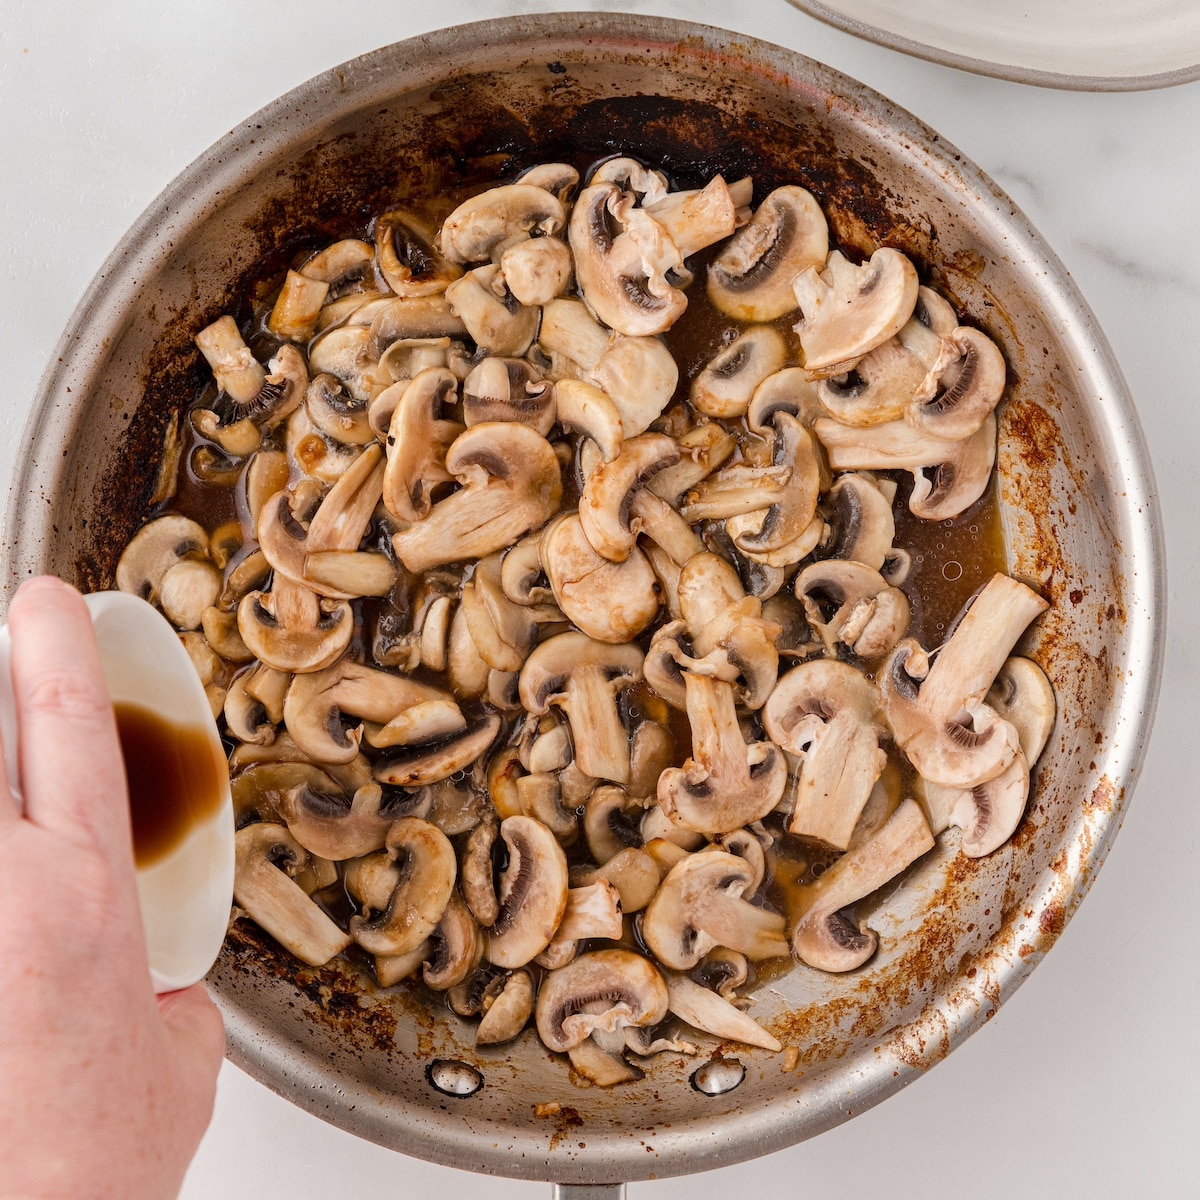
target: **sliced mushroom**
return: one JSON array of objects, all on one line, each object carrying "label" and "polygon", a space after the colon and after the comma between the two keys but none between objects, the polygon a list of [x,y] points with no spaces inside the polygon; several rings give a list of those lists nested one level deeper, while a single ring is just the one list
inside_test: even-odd
[{"label": "sliced mushroom", "polygon": [[453,845],[437,827],[419,818],[406,817],[394,822],[386,835],[386,853],[398,867],[397,880],[384,910],[351,917],[350,932],[355,942],[374,955],[405,955],[431,936],[441,921],[454,890],[457,866]]},{"label": "sliced mushroom", "polygon": [[620,644],[632,641],[651,623],[659,611],[660,601],[655,573],[645,555],[635,546],[623,562],[615,563],[597,553],[585,533],[578,513],[569,513],[558,518],[543,534],[540,553],[554,598],[564,615],[591,638],[608,643]]},{"label": "sliced mushroom", "polygon": [[600,880],[606,881],[615,887],[619,895],[622,912],[628,915],[644,909],[657,890],[661,877],[655,861],[643,850],[627,846],[597,868],[572,868],[570,879],[573,888],[585,887]]},{"label": "sliced mushroom", "polygon": [[821,557],[854,561],[881,573],[893,549],[895,525],[890,499],[881,490],[873,476],[859,473],[841,475],[829,490],[827,500],[832,510],[826,539],[820,549]]},{"label": "sliced mushroom", "polygon": [[524,360],[488,356],[473,369],[463,383],[463,409],[467,427],[487,421],[518,421],[546,437],[555,423],[555,391],[549,383],[540,379],[532,366]]},{"label": "sliced mushroom", "polygon": [[991,478],[996,452],[996,423],[994,413],[989,415],[976,433],[959,442],[948,442],[916,431],[906,421],[896,421],[866,429],[852,429],[828,418],[816,421],[815,432],[826,449],[832,470],[904,470],[912,473],[914,484],[909,500],[910,511],[926,520],[945,520],[960,515],[981,497]]},{"label": "sliced mushroom", "polygon": [[407,707],[427,701],[450,699],[445,693],[404,676],[363,666],[345,658],[328,668],[310,674],[298,674],[289,687],[284,708],[284,721],[296,744],[312,759],[319,762],[348,763],[356,757],[362,734],[361,727],[345,731],[341,721],[343,715],[356,716],[384,724]]},{"label": "sliced mushroom", "polygon": [[792,813],[788,827],[793,836],[845,852],[888,758],[881,746],[881,699],[871,679],[847,664],[835,660],[819,659],[798,665],[782,677],[763,710],[763,724],[769,736],[785,750],[801,758]]},{"label": "sliced mushroom", "polygon": [[279,671],[294,673],[321,671],[330,666],[344,653],[353,635],[354,622],[350,607],[345,601],[323,601],[310,588],[295,583],[285,575],[276,574],[270,593],[252,592],[243,598],[238,607],[236,628],[248,650],[262,662]]},{"label": "sliced mushroom", "polygon": [[619,783],[630,779],[628,736],[619,717],[616,700],[618,690],[641,679],[643,653],[635,644],[612,646],[593,640],[582,633],[568,632],[549,639],[534,650],[520,673],[520,698],[527,711],[541,715],[553,704],[563,710],[569,720],[578,765],[585,774]]},{"label": "sliced mushroom", "polygon": [[179,631],[196,630],[201,624],[204,611],[216,602],[222,587],[221,573],[209,563],[191,559],[185,559],[168,568],[160,582],[158,599],[164,614]]},{"label": "sliced mushroom", "polygon": [[733,684],[685,672],[687,712],[692,732],[692,755],[682,767],[665,770],[659,780],[658,801],[664,812],[678,825],[709,835],[731,831],[765,816],[778,804],[787,781],[787,766],[779,747],[768,741],[746,744],[737,721]]},{"label": "sliced mushroom", "polygon": [[750,222],[733,236],[707,269],[707,292],[713,303],[722,312],[744,321],[770,321],[794,309],[797,303],[792,286],[793,278],[810,268],[821,269],[828,253],[828,226],[816,199],[804,189],[790,184],[776,189],[765,197]]},{"label": "sliced mushroom", "polygon": [[370,424],[367,403],[347,392],[338,379],[328,374],[318,374],[310,383],[305,394],[305,404],[310,419],[315,427],[328,438],[345,445],[356,446],[369,445],[375,438],[375,433]]},{"label": "sliced mushroom", "polygon": [[302,274],[309,278],[326,282],[332,285],[342,283],[349,277],[360,275],[370,267],[374,259],[374,249],[369,243],[356,239],[344,239],[335,242],[309,257],[300,268]]},{"label": "sliced mushroom", "polygon": [[797,599],[801,601],[810,627],[820,636],[828,655],[836,655],[838,642],[842,642],[864,658],[874,658],[891,650],[908,628],[910,610],[907,598],[898,588],[889,587],[878,571],[853,560],[831,559],[806,566],[796,577],[794,588]]},{"label": "sliced mushroom", "polygon": [[804,368],[815,377],[835,374],[896,334],[913,314],[919,286],[915,268],[905,255],[891,248],[880,248],[861,266],[852,265],[838,250],[830,253],[823,270],[811,266],[793,279],[793,293],[803,315],[796,328],[804,355]]},{"label": "sliced mushroom", "polygon": [[501,821],[500,834],[508,848],[509,862],[501,878],[498,895],[499,907],[496,919],[486,931],[486,957],[500,967],[513,968],[524,966],[545,949],[559,926],[567,903],[568,873],[565,855],[555,836],[537,820],[524,816],[510,816]]},{"label": "sliced mushroom", "polygon": [[578,513],[584,533],[595,551],[612,562],[623,563],[632,552],[640,526],[638,519],[630,515],[630,504],[634,493],[657,472],[679,460],[680,452],[674,440],[665,435],[648,433],[624,440],[620,453],[613,461],[600,464],[587,477],[579,503]]},{"label": "sliced mushroom", "polygon": [[447,562],[481,557],[507,547],[525,533],[544,524],[560,504],[562,489],[559,462],[550,443],[531,429],[511,422],[487,422],[471,427],[452,444],[446,458],[446,469],[464,485],[459,491],[436,504],[426,518],[393,535],[393,543],[398,557],[410,571],[418,572]]},{"label": "sliced mushroom", "polygon": [[749,903],[744,894],[753,877],[753,869],[745,860],[721,850],[707,850],[683,856],[669,871],[642,918],[642,936],[658,960],[673,970],[690,971],[715,945],[737,950],[753,961],[788,954],[783,917]]},{"label": "sliced mushroom", "polygon": [[571,253],[565,242],[553,237],[543,237],[524,240],[506,249],[500,257],[500,266],[506,282],[514,297],[523,305],[536,306],[544,305],[565,292],[572,278],[573,268]]},{"label": "sliced mushroom", "polygon": [[212,369],[218,386],[236,405],[249,406],[259,394],[266,380],[267,373],[244,341],[233,317],[226,315],[200,331],[193,339]]},{"label": "sliced mushroom", "polygon": [[619,893],[616,887],[606,880],[598,880],[588,885],[569,888],[563,917],[553,938],[547,946],[535,959],[537,963],[551,970],[559,969],[575,958],[580,941],[591,939],[619,940],[623,931],[622,914]]},{"label": "sliced mushroom", "polygon": [[782,1050],[782,1044],[750,1017],[714,991],[695,982],[686,975],[670,972],[666,976],[670,1011],[697,1029],[727,1040],[731,1040],[777,1052]]},{"label": "sliced mushroom", "polygon": [[268,321],[268,329],[278,337],[297,342],[306,342],[312,337],[319,314],[329,291],[329,283],[289,269]]},{"label": "sliced mushroom", "polygon": [[649,960],[628,950],[606,949],[582,955],[566,966],[549,974],[539,991],[536,1008],[537,1028],[542,1041],[549,1049],[562,1052],[577,1046],[597,1031],[616,1034],[628,1026],[645,1027],[655,1025],[666,1016],[668,1005],[667,984]]},{"label": "sliced mushroom", "polygon": [[932,398],[916,400],[906,408],[904,415],[917,429],[950,441],[959,441],[976,433],[994,410],[1003,392],[1006,381],[1006,365],[999,349],[993,341],[979,330],[960,326],[947,339],[959,355],[940,377],[940,386]]},{"label": "sliced mushroom", "polygon": [[502,989],[486,1009],[476,1032],[476,1045],[499,1044],[513,1039],[523,1030],[533,1012],[534,1002],[534,986],[528,970],[515,970],[505,981]]},{"label": "sliced mushroom", "polygon": [[376,263],[393,292],[402,297],[416,297],[443,293],[449,284],[462,275],[461,267],[443,257],[434,246],[434,230],[414,213],[400,208],[380,215],[375,222]]},{"label": "sliced mushroom", "polygon": [[382,495],[384,505],[391,514],[402,521],[418,521],[427,516],[432,506],[433,491],[437,485],[451,482],[452,477],[444,464],[448,448],[463,431],[463,425],[445,418],[444,414],[457,400],[457,379],[447,368],[426,368],[410,381],[395,384],[383,394],[396,393],[397,400],[389,426],[386,440],[388,448]]},{"label": "sliced mushroom", "polygon": [[918,803],[907,799],[873,838],[839,858],[808,890],[807,903],[791,935],[792,950],[802,962],[826,971],[841,972],[857,969],[873,955],[879,942],[875,932],[856,930],[842,911],[880,888],[932,848],[935,841]]},{"label": "sliced mushroom", "polygon": [[463,848],[459,879],[463,897],[479,925],[488,928],[495,922],[499,909],[493,879],[492,853],[499,830],[499,822],[493,814],[480,822],[470,833]]},{"label": "sliced mushroom", "polygon": [[783,367],[787,357],[787,350],[782,334],[772,326],[755,326],[739,335],[735,340],[715,355],[695,377],[690,388],[689,400],[696,410],[708,416],[727,419],[745,415],[755,391],[762,382]]},{"label": "sliced mushroom", "polygon": [[515,235],[553,235],[564,227],[566,216],[561,200],[550,191],[528,181],[491,188],[466,200],[443,222],[437,238],[438,249],[452,262],[464,264],[488,260],[497,246],[511,242]]},{"label": "sliced mushroom", "polygon": [[457,893],[452,892],[436,929],[430,936],[432,955],[424,966],[422,975],[425,985],[436,991],[445,991],[463,981],[477,966],[482,956],[483,939],[469,909]]},{"label": "sliced mushroom", "polygon": [[234,902],[293,955],[311,966],[321,966],[346,948],[352,939],[320,909],[291,877],[306,866],[308,855],[283,825],[261,822],[239,830],[235,836],[235,859]]},{"label": "sliced mushroom", "polygon": [[199,524],[181,515],[169,514],[150,522],[137,532],[122,552],[116,568],[116,584],[118,589],[153,602],[158,600],[163,579],[169,570],[177,564],[191,558],[201,559],[208,554],[209,536]]},{"label": "sliced mushroom", "polygon": [[358,857],[383,848],[393,817],[384,812],[382,791],[377,785],[369,784],[356,790],[352,798],[338,792],[318,791],[306,783],[283,792],[278,807],[279,813],[298,842],[312,853],[334,862]]},{"label": "sliced mushroom", "polygon": [[480,348],[492,355],[522,355],[528,350],[537,332],[539,309],[521,304],[511,292],[498,265],[490,265],[473,269],[446,289],[446,298],[455,314],[462,320],[467,332]]},{"label": "sliced mushroom", "polygon": [[1049,606],[1045,600],[1019,581],[997,574],[983,587],[930,667],[929,658],[912,638],[900,643],[879,675],[887,718],[898,744],[922,776],[933,783],[969,789],[998,775],[1012,760],[1018,748],[1017,731],[983,700],[1016,642],[1029,624]]},{"label": "sliced mushroom", "polygon": [[575,430],[591,438],[599,448],[604,462],[609,463],[616,459],[621,451],[624,432],[620,413],[617,407],[601,388],[581,380],[563,379],[555,386],[557,419],[564,428]]}]

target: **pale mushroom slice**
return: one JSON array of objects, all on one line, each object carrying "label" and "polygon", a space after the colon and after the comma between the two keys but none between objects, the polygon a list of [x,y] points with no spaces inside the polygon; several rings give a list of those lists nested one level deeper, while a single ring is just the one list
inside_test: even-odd
[{"label": "pale mushroom slice", "polygon": [[348,648],[354,629],[353,615],[346,600],[323,600],[308,586],[295,583],[286,575],[277,573],[270,592],[253,591],[242,599],[237,609],[237,630],[247,649],[264,664],[281,672],[298,673],[321,671],[331,666]]},{"label": "pale mushroom slice", "polygon": [[713,947],[720,946],[738,951],[753,961],[788,955],[788,942],[784,935],[785,918],[749,902],[745,892],[753,877],[753,869],[744,859],[720,850],[709,849],[681,856],[668,872],[642,917],[642,935],[649,949],[664,966],[677,971],[690,971]]},{"label": "pale mushroom slice", "polygon": [[342,792],[318,790],[306,782],[283,793],[278,806],[279,813],[298,842],[311,853],[331,861],[344,861],[381,849],[395,816],[384,811],[382,788],[371,783],[357,789],[351,798]]},{"label": "pale mushroom slice", "polygon": [[497,916],[485,933],[487,959],[498,966],[514,968],[526,965],[545,949],[552,939],[565,911],[569,887],[567,862],[563,849],[551,831],[534,818],[516,814],[501,821],[500,834],[508,849],[508,864],[500,880]]},{"label": "pale mushroom slice", "polygon": [[880,744],[882,711],[878,690],[868,677],[847,664],[835,660],[819,659],[798,665],[782,677],[763,710],[763,726],[770,737],[787,752],[800,757],[794,803],[787,830],[797,838],[845,852],[888,757]]},{"label": "pale mushroom slice", "polygon": [[154,603],[158,600],[163,579],[171,569],[181,562],[191,560],[200,561],[208,555],[209,535],[197,522],[178,514],[169,514],[148,523],[137,532],[122,552],[116,568],[116,585],[118,589]]},{"label": "pale mushroom slice", "polygon": [[712,473],[731,457],[736,447],[735,439],[718,423],[712,422],[695,426],[679,435],[676,440],[681,456],[678,463],[659,472],[648,482],[645,489],[676,507],[689,490]]},{"label": "pale mushroom slice", "polygon": [[824,498],[827,509],[827,532],[818,553],[823,558],[854,561],[881,573],[894,549],[895,525],[891,497],[882,490],[874,476],[864,473],[851,473],[839,476]]},{"label": "pale mushroom slice", "polygon": [[668,1007],[671,1012],[698,1030],[712,1034],[722,1039],[734,1041],[776,1052],[782,1050],[782,1044],[753,1019],[716,992],[677,972],[667,972],[666,979],[669,996]]},{"label": "pale mushroom slice", "polygon": [[384,725],[405,708],[427,701],[451,699],[446,693],[405,676],[364,666],[344,658],[326,669],[307,674],[298,674],[289,687],[284,706],[284,721],[293,740],[310,759],[324,763],[349,763],[357,756],[363,728],[343,729],[342,715],[355,716]]},{"label": "pale mushroom slice", "polygon": [[633,437],[643,432],[662,412],[674,393],[678,382],[678,367],[672,354],[660,340],[654,337],[625,337],[604,328],[580,299],[556,298],[544,306],[538,344],[552,356],[562,356],[578,367],[585,379],[601,388],[615,406],[620,417],[624,436]]},{"label": "pale mushroom slice", "polygon": [[249,406],[259,394],[266,380],[267,372],[245,343],[233,317],[226,314],[196,334],[195,343],[212,369],[219,389],[227,394],[236,405]]},{"label": "pale mushroom slice", "polygon": [[463,484],[460,490],[434,505],[428,516],[393,535],[395,553],[410,571],[419,572],[442,564],[470,558],[480,558],[511,545],[525,533],[544,524],[560,504],[562,489],[559,459],[548,441],[526,426],[509,422],[485,422],[466,430],[451,446],[446,457],[446,470]]},{"label": "pale mushroom slice", "polygon": [[970,857],[982,857],[1001,847],[1013,834],[1024,812],[1028,797],[1030,767],[1037,761],[1049,737],[1055,719],[1056,705],[1051,683],[1038,665],[1025,657],[1009,657],[987,693],[986,701],[1017,730],[1019,749],[1012,762],[996,777],[969,789],[946,787],[922,779],[918,797],[923,800],[932,831],[936,834],[952,824],[962,829],[961,849]]},{"label": "pale mushroom slice", "polygon": [[205,610],[215,604],[222,588],[222,575],[211,563],[190,559],[185,559],[168,568],[160,582],[158,600],[164,614],[176,629],[182,632],[199,628]]},{"label": "pale mushroom slice", "polygon": [[750,217],[748,208],[753,186],[752,180],[748,177],[729,185],[721,175],[716,175],[702,188],[673,191],[654,201],[643,200],[641,208],[662,228],[677,250],[681,260],[685,260],[697,252],[727,237]]},{"label": "pale mushroom slice", "polygon": [[629,914],[639,912],[649,904],[660,884],[661,876],[655,862],[643,849],[626,846],[600,866],[592,868],[582,867],[572,868],[570,878],[573,887],[585,887],[602,879],[612,884],[618,892],[622,913]]},{"label": "pale mushroom slice", "polygon": [[398,867],[396,883],[384,909],[351,917],[350,932],[355,942],[369,953],[386,956],[407,954],[431,936],[438,926],[454,891],[457,863],[452,842],[434,825],[418,818],[406,817],[392,823],[386,838],[386,854]]},{"label": "pale mushroom slice", "polygon": [[795,328],[801,340],[805,369],[814,377],[836,374],[899,332],[914,312],[919,284],[915,268],[903,253],[886,247],[878,249],[862,266],[853,265],[837,250],[830,253],[823,270],[811,266],[793,279],[793,291],[802,316]]},{"label": "pale mushroom slice", "polygon": [[550,970],[561,968],[576,957],[579,943],[584,940],[595,939],[618,940],[623,933],[622,910],[618,889],[612,883],[601,879],[587,885],[569,888],[563,916],[553,938],[534,961]]},{"label": "pale mushroom slice", "polygon": [[515,238],[536,235],[548,236],[558,233],[567,221],[562,201],[552,192],[533,183],[524,181],[491,188],[464,201],[444,220],[436,240],[438,249],[451,262],[463,264],[483,262],[489,259],[497,246],[513,242]]},{"label": "pale mushroom slice", "polygon": [[738,722],[732,684],[685,672],[687,713],[692,732],[692,755],[681,768],[670,768],[660,775],[657,794],[660,807],[675,823],[709,836],[737,829],[767,815],[778,804],[787,782],[787,764],[778,746],[768,740],[746,744]]},{"label": "pale mushroom slice", "polygon": [[746,330],[710,359],[694,378],[689,391],[690,402],[697,411],[711,417],[730,419],[745,415],[756,390],[765,379],[782,369],[787,358],[787,348],[782,334],[772,326],[762,325]]},{"label": "pale mushroom slice", "polygon": [[313,377],[305,393],[305,406],[310,420],[320,433],[336,442],[350,446],[364,446],[375,440],[375,434],[369,423],[369,411],[367,402],[350,394],[334,376],[324,373]]},{"label": "pale mushroom slice", "polygon": [[569,722],[579,768],[587,775],[620,783],[628,781],[630,772],[628,736],[618,713],[617,692],[641,679],[643,654],[636,644],[608,645],[577,631],[555,635],[535,648],[520,672],[520,699],[527,712],[544,714],[552,704],[562,709]]},{"label": "pale mushroom slice", "polygon": [[377,382],[375,375],[379,358],[378,349],[368,326],[347,324],[329,329],[317,336],[308,348],[309,369],[315,374],[328,374],[340,381],[354,398],[364,405],[369,402]]},{"label": "pale mushroom slice", "polygon": [[884,886],[934,846],[934,838],[916,800],[905,800],[876,835],[838,859],[807,890],[806,902],[791,935],[791,947],[796,957],[806,964],[829,972],[846,972],[862,966],[877,950],[878,934],[854,928],[844,913],[845,909]]},{"label": "pale mushroom slice", "polygon": [[772,190],[763,200],[750,222],[737,231],[709,266],[706,283],[708,297],[721,312],[744,321],[770,321],[795,309],[797,302],[792,288],[793,279],[807,269],[823,267],[828,251],[828,226],[823,212],[812,194],[799,186],[789,185]]},{"label": "pale mushroom slice", "polygon": [[946,786],[971,788],[997,776],[1009,765],[1018,749],[1017,732],[984,699],[1017,641],[1029,624],[1047,608],[1049,603],[1023,583],[998,573],[983,588],[932,661],[913,638],[900,643],[879,674],[886,715],[897,743],[924,779]]},{"label": "pale mushroom slice", "polygon": [[435,991],[446,991],[462,982],[474,971],[482,958],[483,940],[480,930],[467,906],[457,892],[452,892],[438,925],[429,938],[431,952],[422,969],[422,977],[426,986]]},{"label": "pale mushroom slice", "polygon": [[625,1027],[651,1027],[664,1019],[668,1010],[668,992],[666,983],[654,965],[642,956],[625,949],[602,949],[582,955],[566,966],[550,973],[542,984],[536,1003],[536,1020],[539,1036],[548,1049],[559,1052],[569,1051],[597,1033],[619,1035],[619,1045],[623,1049]]},{"label": "pale mushroom slice", "polygon": [[680,456],[679,448],[673,439],[663,434],[646,433],[623,441],[619,455],[613,461],[601,463],[587,477],[579,502],[578,513],[584,534],[597,553],[613,562],[623,563],[632,552],[641,526],[640,519],[629,511],[633,494],[659,471],[677,462]]},{"label": "pale mushroom slice", "polygon": [[425,744],[409,746],[387,752],[378,760],[373,770],[374,779],[391,786],[417,787],[440,782],[465,770],[478,760],[493,744],[501,728],[500,714],[491,713],[465,729]]},{"label": "pale mushroom slice", "polygon": [[492,355],[522,355],[528,350],[537,332],[539,308],[522,305],[511,292],[499,265],[490,264],[470,271],[447,287],[445,296],[453,311],[462,321],[468,334],[481,349]]},{"label": "pale mushroom slice", "polygon": [[808,623],[821,639],[827,655],[836,655],[839,641],[864,659],[877,658],[893,649],[907,630],[911,614],[909,602],[901,589],[889,585],[878,571],[854,560],[828,559],[805,566],[794,579],[794,594],[803,606]]},{"label": "pale mushroom slice", "polygon": [[292,878],[306,866],[309,856],[283,825],[260,822],[240,829],[235,836],[234,903],[293,955],[311,966],[321,966],[345,949],[353,939],[329,918]]},{"label": "pale mushroom slice", "polygon": [[1006,385],[1007,367],[999,348],[985,333],[969,327],[958,327],[946,340],[955,355],[947,368],[934,372],[937,386],[929,388],[929,397],[919,394],[905,408],[904,417],[919,430],[949,441],[959,441],[976,433],[998,404]]},{"label": "pale mushroom slice", "polygon": [[814,431],[827,452],[830,467],[835,471],[856,470],[905,470],[912,474],[914,482],[908,505],[913,514],[928,520],[946,520],[962,514],[983,495],[991,479],[996,453],[996,419],[993,411],[974,434],[958,442],[948,442],[916,430],[903,419],[864,429],[854,429],[827,417],[816,421]]},{"label": "pale mushroom slice", "polygon": [[500,268],[510,291],[517,301],[523,305],[534,307],[546,304],[566,291],[573,276],[573,260],[569,249],[565,242],[555,237],[540,237],[527,239],[506,248],[500,258]]},{"label": "pale mushroom slice", "polygon": [[601,388],[585,381],[564,379],[557,383],[554,388],[557,420],[566,429],[577,431],[592,439],[599,448],[604,462],[611,462],[620,454],[624,433],[624,429],[619,409]]}]

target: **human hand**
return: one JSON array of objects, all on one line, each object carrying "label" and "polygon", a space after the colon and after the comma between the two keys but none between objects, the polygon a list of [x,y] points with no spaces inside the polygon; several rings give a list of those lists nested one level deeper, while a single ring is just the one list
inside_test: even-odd
[{"label": "human hand", "polygon": [[136,889],[126,784],[115,724],[87,609],[78,593],[57,579],[41,578],[24,583],[10,606],[12,677],[19,721],[23,816],[0,780],[0,1199],[147,1200],[175,1196],[211,1115],[225,1039],[220,1015],[201,985],[155,998],[151,984]]}]

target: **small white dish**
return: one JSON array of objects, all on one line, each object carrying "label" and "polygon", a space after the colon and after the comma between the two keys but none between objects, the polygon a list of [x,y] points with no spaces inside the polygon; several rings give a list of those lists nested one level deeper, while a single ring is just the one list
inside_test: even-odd
[{"label": "small white dish", "polygon": [[[105,677],[114,706],[131,705],[152,712],[176,732],[207,746],[213,756],[209,784],[218,793],[205,804],[210,814],[197,821],[159,857],[137,869],[137,884],[152,979],[156,994],[178,990],[201,980],[215,961],[226,932],[233,891],[234,863],[234,824],[227,763],[205,692],[174,629],[155,608],[137,597],[115,591],[90,594],[84,597],[93,621]],[[0,627],[0,730],[9,785],[20,805],[17,726],[9,666],[10,641],[7,627]]]},{"label": "small white dish", "polygon": [[1200,78],[1200,6],[1192,0],[1016,0],[790,0],[794,5],[826,23],[866,39],[921,58],[981,74],[1042,86],[1091,91],[1140,90],[1174,85]]}]

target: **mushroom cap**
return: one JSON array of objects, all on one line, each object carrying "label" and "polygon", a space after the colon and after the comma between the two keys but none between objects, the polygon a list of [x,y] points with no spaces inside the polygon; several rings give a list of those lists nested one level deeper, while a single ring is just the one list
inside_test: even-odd
[{"label": "mushroom cap", "polygon": [[399,209],[378,215],[375,222],[376,263],[392,291],[403,297],[434,295],[444,292],[447,286],[462,275],[461,267],[442,256],[433,243],[432,228],[413,212]]},{"label": "mushroom cap", "polygon": [[487,421],[515,421],[529,426],[544,437],[549,434],[555,422],[555,389],[547,382],[541,380],[532,365],[523,359],[488,356],[473,369],[463,382],[463,407],[465,423],[469,427]]},{"label": "mushroom cap", "polygon": [[803,316],[795,328],[800,337],[805,369],[814,375],[834,374],[895,335],[910,318],[916,303],[919,283],[915,268],[903,253],[886,247],[876,250],[868,262],[856,267],[837,250],[830,252],[823,271],[810,267],[795,277],[792,289]]},{"label": "mushroom cap", "polygon": [[691,970],[714,945],[737,950],[753,961],[788,954],[783,917],[749,903],[743,896],[753,878],[753,868],[745,859],[719,850],[705,850],[682,857],[669,871],[642,917],[641,935],[658,960],[673,970]]},{"label": "mushroom cap", "polygon": [[527,351],[537,332],[539,310],[519,303],[508,288],[499,265],[490,264],[472,270],[448,286],[445,296],[453,311],[461,320],[468,334],[481,349],[492,355],[522,355]]},{"label": "mushroom cap", "polygon": [[565,912],[569,885],[567,863],[562,847],[549,829],[534,818],[518,815],[505,818],[500,824],[500,834],[509,849],[509,861],[501,880],[498,895],[499,907],[496,919],[486,931],[486,957],[497,966],[512,968],[523,966],[543,951],[552,939]]},{"label": "mushroom cap", "polygon": [[537,1028],[542,1041],[549,1049],[562,1052],[577,1046],[596,1031],[615,1032],[628,1026],[643,1027],[656,1024],[666,1016],[668,1009],[667,985],[655,967],[642,956],[624,949],[605,949],[582,955],[566,966],[550,973],[544,981],[538,995],[536,1013]]},{"label": "mushroom cap", "polygon": [[828,249],[828,228],[824,214],[812,194],[794,184],[775,189],[765,197],[750,222],[737,231],[707,269],[707,290],[710,300],[723,313],[744,321],[770,321],[793,310],[797,304],[791,281],[808,267],[820,268],[825,262]]},{"label": "mushroom cap", "polygon": [[533,306],[543,305],[564,293],[571,280],[573,272],[571,253],[566,243],[556,237],[529,238],[507,248],[501,256],[500,266],[512,294],[522,305]]},{"label": "mushroom cap", "polygon": [[453,442],[446,456],[446,469],[464,484],[462,489],[436,504],[427,517],[394,534],[393,543],[398,557],[409,570],[419,572],[441,564],[472,558],[481,558],[516,542],[523,534],[544,524],[558,507],[562,493],[560,463],[548,441],[524,425],[509,422],[485,422],[469,428]]}]

